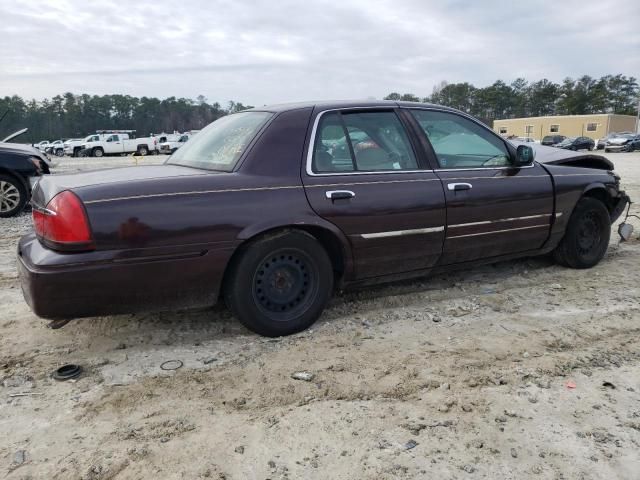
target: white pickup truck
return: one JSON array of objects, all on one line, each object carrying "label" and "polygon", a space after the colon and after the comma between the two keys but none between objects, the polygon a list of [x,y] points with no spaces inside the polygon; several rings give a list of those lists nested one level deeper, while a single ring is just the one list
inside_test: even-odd
[{"label": "white pickup truck", "polygon": [[83,139],[69,141],[64,143],[64,148],[65,154],[71,156],[76,157],[80,156],[82,152],[86,149],[90,149],[93,142],[97,142],[105,139],[109,135],[103,134],[96,134],[98,133],[89,135]]},{"label": "white pickup truck", "polygon": [[100,139],[83,143],[82,148],[86,155],[96,157],[101,157],[105,155],[112,155],[132,153],[136,153],[142,156],[155,152],[157,148],[157,141],[154,137],[138,138],[131,139],[128,133],[113,133],[109,134],[99,134]]}]

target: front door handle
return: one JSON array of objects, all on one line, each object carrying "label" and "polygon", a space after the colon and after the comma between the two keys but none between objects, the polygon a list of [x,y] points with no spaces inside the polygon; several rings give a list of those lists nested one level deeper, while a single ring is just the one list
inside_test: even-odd
[{"label": "front door handle", "polygon": [[453,191],[458,191],[469,190],[472,188],[472,184],[468,183],[449,183],[448,186],[448,190]]},{"label": "front door handle", "polygon": [[349,199],[355,197],[355,193],[353,191],[345,190],[338,190],[334,191],[327,191],[325,192],[326,198],[332,200]]}]

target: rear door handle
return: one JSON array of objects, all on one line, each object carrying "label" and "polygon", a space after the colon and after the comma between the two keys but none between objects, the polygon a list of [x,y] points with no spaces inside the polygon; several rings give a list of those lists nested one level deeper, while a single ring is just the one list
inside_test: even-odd
[{"label": "rear door handle", "polygon": [[345,190],[338,190],[334,191],[327,191],[325,192],[326,198],[331,200],[348,199],[355,197],[355,193],[353,191]]},{"label": "rear door handle", "polygon": [[448,190],[453,191],[459,191],[468,190],[472,189],[472,184],[468,183],[449,183],[448,186]]}]

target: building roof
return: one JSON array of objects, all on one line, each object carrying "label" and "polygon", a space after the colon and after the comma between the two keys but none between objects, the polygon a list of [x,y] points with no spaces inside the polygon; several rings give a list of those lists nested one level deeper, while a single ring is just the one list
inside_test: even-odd
[{"label": "building roof", "polygon": [[497,119],[493,121],[508,121],[525,120],[548,119],[561,119],[565,118],[588,117],[600,117],[604,116],[615,117],[624,117],[637,118],[633,115],[628,115],[609,113],[595,113],[591,114],[565,115],[553,115],[530,117],[523,117],[503,119]]}]

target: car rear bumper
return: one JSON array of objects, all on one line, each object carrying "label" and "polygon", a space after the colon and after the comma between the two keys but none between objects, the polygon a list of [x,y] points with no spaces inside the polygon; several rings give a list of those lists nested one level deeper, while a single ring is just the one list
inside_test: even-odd
[{"label": "car rear bumper", "polygon": [[42,246],[35,236],[31,234],[21,238],[17,251],[19,275],[24,298],[37,316],[49,319],[67,319],[150,310],[162,310],[212,305],[216,303],[225,266],[232,252],[232,248],[202,251],[189,254],[138,258],[134,260],[118,257],[117,252],[92,252],[79,255],[54,252]]}]

